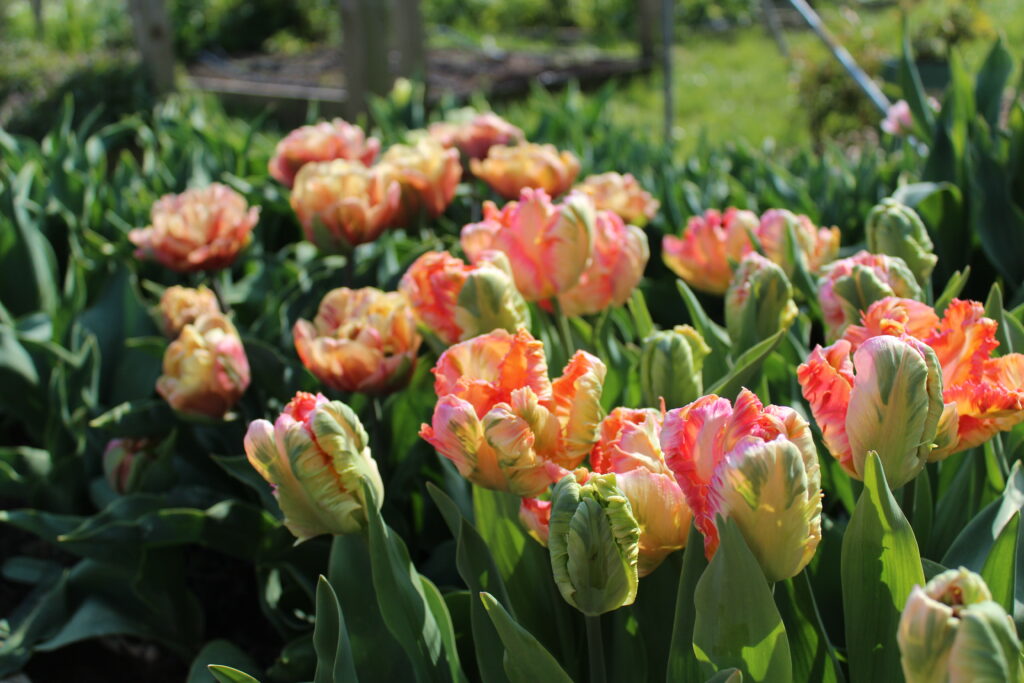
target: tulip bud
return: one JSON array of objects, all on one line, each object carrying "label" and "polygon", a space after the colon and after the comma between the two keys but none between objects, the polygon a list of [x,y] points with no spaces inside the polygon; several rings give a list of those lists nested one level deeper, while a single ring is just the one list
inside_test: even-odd
[{"label": "tulip bud", "polygon": [[156,389],[175,411],[221,419],[236,403],[249,385],[250,369],[243,345],[235,327],[224,315],[218,313],[205,315],[183,328],[178,338],[168,346],[163,359],[163,373],[157,381]]},{"label": "tulip bud", "polygon": [[[381,507],[384,492],[377,466],[368,446],[368,436],[355,413],[341,401],[329,401],[323,396],[299,392],[273,424],[265,420],[257,420],[250,423],[243,445],[249,462],[270,485],[284,515],[284,524],[300,542],[321,534],[354,534],[366,527],[365,506],[369,503]],[[374,493],[373,501],[365,501],[362,484],[365,479]]]},{"label": "tulip bud", "polygon": [[571,474],[566,476],[554,487],[551,504],[549,546],[554,579],[564,599],[587,616],[595,616],[633,603],[637,592],[638,576],[639,528],[627,498],[616,486],[616,476],[612,474],[592,475],[582,487]]},{"label": "tulip bud", "polygon": [[146,469],[158,458],[153,448],[154,444],[148,439],[117,438],[110,441],[104,451],[102,461],[105,477],[112,490],[119,494],[131,493],[136,490]]},{"label": "tulip bud", "polygon": [[871,304],[886,297],[895,296],[920,300],[924,296],[912,272],[901,258],[862,251],[851,257],[827,265],[819,282],[819,295],[827,336],[831,340],[838,339],[849,325],[857,323]]},{"label": "tulip bud", "polygon": [[456,325],[462,330],[461,339],[465,340],[498,329],[504,329],[511,332],[530,326],[530,312],[527,304],[515,285],[508,259],[502,252],[491,252],[467,273],[465,281],[458,295],[454,316]]},{"label": "tulip bud", "polygon": [[202,284],[196,289],[174,285],[166,289],[160,299],[160,309],[163,331],[167,337],[176,338],[186,324],[191,324],[202,315],[210,313],[217,314],[221,312],[216,296],[212,291]]},{"label": "tulip bud", "polygon": [[702,374],[703,360],[711,351],[699,333],[689,325],[681,325],[669,330],[658,331],[644,339],[640,361],[640,378],[643,401],[646,406],[655,406],[663,399],[667,408],[679,407],[696,399],[703,391]]},{"label": "tulip bud", "polygon": [[866,228],[867,245],[870,252],[885,254],[901,258],[915,276],[919,285],[925,287],[937,261],[937,257],[933,252],[933,244],[923,223],[915,211],[892,198],[884,200],[873,208],[867,217]]},{"label": "tulip bud", "polygon": [[818,346],[796,372],[803,392],[821,429],[826,446],[850,475],[862,479],[868,451],[877,451],[889,485],[895,490],[916,477],[928,460],[934,445],[943,409],[941,368],[934,352],[925,344],[909,337],[877,336],[862,343],[849,362],[850,343],[844,340],[824,349]]},{"label": "tulip bud", "polygon": [[726,325],[735,353],[739,353],[774,335],[780,330],[788,328],[798,313],[793,297],[792,285],[781,267],[757,253],[750,253],[741,263],[734,275],[726,294],[725,305]]},{"label": "tulip bud", "polygon": [[925,587],[914,586],[901,616],[897,634],[903,672],[907,683],[964,683],[983,680],[1020,682],[1022,674],[1020,643],[1013,620],[993,599],[988,588],[980,576],[962,567],[946,571],[934,577]]}]

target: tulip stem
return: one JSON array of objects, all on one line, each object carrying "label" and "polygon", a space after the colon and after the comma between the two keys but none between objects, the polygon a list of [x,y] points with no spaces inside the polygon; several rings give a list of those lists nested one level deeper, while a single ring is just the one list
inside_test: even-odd
[{"label": "tulip stem", "polygon": [[605,683],[606,679],[604,662],[601,624],[599,615],[592,616],[586,615],[585,619],[588,647],[590,674],[590,683]]},{"label": "tulip stem", "polygon": [[557,326],[560,339],[565,351],[567,362],[572,356],[575,350],[572,339],[572,335],[568,319],[556,297],[551,299]]}]

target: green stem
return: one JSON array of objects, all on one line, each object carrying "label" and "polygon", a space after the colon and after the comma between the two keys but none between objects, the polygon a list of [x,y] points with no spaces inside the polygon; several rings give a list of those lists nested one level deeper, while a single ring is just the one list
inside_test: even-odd
[{"label": "green stem", "polygon": [[551,300],[559,336],[565,351],[567,362],[572,356],[575,350],[572,339],[572,335],[567,316],[564,313],[557,298],[553,297]]},{"label": "green stem", "polygon": [[603,650],[602,635],[600,616],[585,616],[590,672],[590,683],[605,683],[606,679]]},{"label": "green stem", "polygon": [[355,285],[356,273],[354,248],[352,248],[346,256],[346,262],[344,266],[344,278],[345,286],[355,289]]}]

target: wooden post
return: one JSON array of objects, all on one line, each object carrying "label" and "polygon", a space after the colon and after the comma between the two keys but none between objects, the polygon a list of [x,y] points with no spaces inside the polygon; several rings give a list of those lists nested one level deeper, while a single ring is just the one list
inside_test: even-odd
[{"label": "wooden post", "polygon": [[387,8],[385,3],[378,0],[340,0],[343,40],[342,51],[345,81],[346,99],[345,106],[346,116],[353,119],[366,112],[369,93],[384,94],[389,90],[391,83],[388,55]]},{"label": "wooden post", "polygon": [[44,37],[44,25],[42,5],[42,0],[31,0],[32,11],[35,24],[36,39],[41,41]]},{"label": "wooden post", "polygon": [[784,58],[789,59],[789,53],[775,5],[774,0],[761,0],[762,7],[762,11],[766,25],[773,38],[776,43],[780,53]]},{"label": "wooden post", "polygon": [[156,92],[161,94],[174,89],[174,69],[173,34],[164,0],[128,0],[128,8],[132,20],[135,42]]},{"label": "wooden post", "polygon": [[657,49],[659,39],[657,30],[658,18],[658,0],[637,0],[638,39],[640,50],[641,65],[646,68],[652,67],[659,55]]},{"label": "wooden post", "polygon": [[421,8],[421,0],[393,0],[393,36],[399,57],[397,75],[417,81],[425,81],[426,71],[426,55],[424,23]]}]

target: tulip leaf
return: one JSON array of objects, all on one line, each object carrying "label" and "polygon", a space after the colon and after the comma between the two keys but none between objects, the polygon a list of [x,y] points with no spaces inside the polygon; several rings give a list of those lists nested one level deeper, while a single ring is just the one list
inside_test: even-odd
[{"label": "tulip leaf", "polygon": [[786,333],[783,329],[748,349],[738,358],[727,374],[706,390],[706,394],[715,394],[734,400],[740,391],[756,374],[764,360],[768,357]]},{"label": "tulip leaf", "polygon": [[207,667],[218,683],[260,683],[259,679],[257,679],[244,672],[226,665],[211,664]]},{"label": "tulip leaf", "polygon": [[258,667],[251,657],[228,640],[218,639],[209,642],[202,648],[191,664],[187,683],[213,683],[216,679],[208,667],[212,664],[232,667],[239,671],[257,671]]},{"label": "tulip leaf", "polygon": [[1016,511],[999,534],[986,559],[981,574],[993,595],[993,600],[1002,606],[1010,615],[1014,614],[1015,589],[1019,538],[1020,512]]},{"label": "tulip leaf", "polygon": [[842,681],[842,676],[837,657],[823,625],[806,571],[794,577],[779,583],[775,586],[775,601],[784,622],[792,653],[793,663],[793,680],[827,682]]},{"label": "tulip leaf", "polygon": [[[728,370],[727,359],[732,345],[725,329],[713,321],[705,311],[696,295],[692,290],[683,280],[679,279],[676,284],[679,292],[689,313],[692,326],[697,330],[711,349],[711,353],[704,359],[704,378],[716,380],[724,375]],[[705,380],[705,385],[710,383]]]},{"label": "tulip leaf", "polygon": [[495,596],[507,610],[511,608],[504,583],[488,547],[477,531],[462,515],[454,501],[436,486],[428,482],[426,489],[439,508],[451,533],[457,538],[456,555],[456,568],[471,592],[470,613],[473,644],[481,680],[485,683],[508,680],[500,662],[504,647],[494,626],[487,615],[483,605],[475,596],[484,591]]},{"label": "tulip leaf", "polygon": [[847,655],[852,683],[902,679],[900,656],[896,640],[896,630],[900,615],[913,586],[925,584],[918,545],[911,526],[903,514],[890,491],[877,453],[870,451],[865,460],[864,487],[843,538],[842,553],[842,588],[846,630]]},{"label": "tulip leaf", "polygon": [[743,674],[739,669],[731,668],[720,671],[707,679],[706,683],[742,683],[743,679]]},{"label": "tulip leaf", "polygon": [[683,566],[680,574],[667,668],[666,682],[671,683],[700,683],[703,679],[699,663],[693,651],[693,633],[696,610],[694,602],[694,594],[698,581],[707,566],[704,550],[703,537],[695,526],[691,525],[683,557]]},{"label": "tulip leaf", "polygon": [[346,624],[336,593],[325,577],[321,575],[318,580],[316,591],[316,617],[313,635],[313,640],[317,661],[314,683],[340,683],[357,680]]},{"label": "tulip leaf", "polygon": [[572,680],[561,667],[558,662],[530,633],[517,623],[491,594],[482,592],[480,598],[505,647],[504,667],[510,681],[514,683],[571,683]]},{"label": "tulip leaf", "polygon": [[363,490],[367,504],[363,506],[367,516],[372,578],[383,620],[394,637],[407,652],[418,681],[448,681],[452,671],[457,669],[457,658],[450,667],[446,661],[457,655],[445,647],[445,636],[435,616],[431,597],[426,596],[421,578],[412,564],[404,542],[385,524],[375,503],[372,484],[364,479]]},{"label": "tulip leaf", "polygon": [[721,541],[718,549],[697,584],[694,596],[696,615],[694,626],[693,647],[707,674],[733,667],[742,670],[745,679],[756,681],[793,681],[790,647],[783,620],[775,604],[769,585],[757,560],[747,545],[735,521],[720,518]]},{"label": "tulip leaf", "polygon": [[962,566],[976,572],[981,572],[992,548],[1008,523],[1017,514],[1024,510],[1024,472],[1019,461],[1012,468],[1002,495],[979,512],[962,530],[943,557],[941,564],[947,567],[957,567]]},{"label": "tulip leaf", "polygon": [[628,306],[633,318],[637,339],[644,339],[654,332],[655,328],[642,291],[637,287],[628,302]]}]

